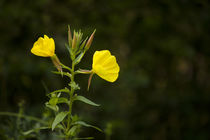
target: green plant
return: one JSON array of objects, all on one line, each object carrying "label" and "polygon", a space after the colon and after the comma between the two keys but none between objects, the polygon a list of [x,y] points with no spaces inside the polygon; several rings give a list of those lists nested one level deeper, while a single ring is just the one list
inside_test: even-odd
[{"label": "green plant", "polygon": [[[71,63],[71,67],[69,67],[60,62],[59,58],[55,55],[55,44],[53,39],[48,37],[49,36],[44,35],[44,38],[40,37],[34,44],[33,48],[31,50],[32,53],[38,56],[45,57],[51,57],[53,63],[58,71],[54,71],[53,73],[58,74],[62,76],[68,76],[69,80],[68,86],[62,89],[56,90],[52,92],[47,95],[49,97],[49,101],[45,103],[46,107],[54,111],[55,116],[49,124],[48,126],[41,127],[41,129],[51,129],[58,132],[59,136],[67,140],[72,139],[70,140],[83,139],[93,139],[93,137],[81,138],[77,138],[80,131],[80,127],[84,126],[85,127],[91,127],[96,129],[102,132],[102,130],[95,126],[89,124],[79,119],[77,115],[73,115],[72,112],[73,105],[75,101],[80,101],[93,106],[99,106],[99,105],[90,100],[85,97],[77,94],[79,89],[80,89],[79,85],[75,81],[75,76],[79,74],[90,74],[90,77],[88,81],[88,90],[89,88],[92,76],[96,73],[98,75],[102,78],[110,82],[114,82],[118,78],[119,68],[118,64],[117,64],[115,56],[112,56],[108,50],[97,51],[94,53],[93,60],[92,70],[86,70],[80,69],[76,70],[76,65],[78,65],[87,51],[90,47],[96,30],[95,30],[90,37],[83,40],[82,38],[83,34],[80,30],[79,32],[74,31],[73,38],[71,34],[70,27],[68,29],[68,44],[65,45],[70,55]],[[58,104],[67,104],[69,110],[60,109]]]}]

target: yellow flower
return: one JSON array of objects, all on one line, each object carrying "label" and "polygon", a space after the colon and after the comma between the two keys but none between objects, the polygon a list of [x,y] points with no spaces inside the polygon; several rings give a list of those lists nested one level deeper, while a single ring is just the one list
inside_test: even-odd
[{"label": "yellow flower", "polygon": [[120,69],[118,64],[117,64],[115,56],[111,55],[110,51],[108,50],[103,50],[101,51],[96,51],[93,56],[93,58],[92,71],[102,78],[110,82],[114,82],[118,78],[119,72]]},{"label": "yellow flower", "polygon": [[51,57],[55,55],[55,44],[53,38],[50,38],[46,35],[45,34],[43,39],[43,37],[39,37],[39,39],[33,44],[33,48],[31,50],[32,53],[38,56],[45,57]]}]

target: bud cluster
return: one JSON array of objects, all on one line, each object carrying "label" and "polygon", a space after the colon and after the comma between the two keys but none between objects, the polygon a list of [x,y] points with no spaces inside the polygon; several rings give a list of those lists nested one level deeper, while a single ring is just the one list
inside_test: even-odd
[{"label": "bud cluster", "polygon": [[[72,61],[73,60],[75,59],[74,63],[77,64],[80,62],[85,53],[90,47],[92,43],[96,30],[95,29],[89,38],[87,36],[83,41],[82,36],[83,38],[83,33],[79,30],[78,32],[76,31],[73,32],[73,37],[72,39],[71,29],[70,31],[70,26],[68,26],[68,45],[66,44],[67,49],[68,49],[71,56]],[[76,60],[75,58],[76,56]]]}]

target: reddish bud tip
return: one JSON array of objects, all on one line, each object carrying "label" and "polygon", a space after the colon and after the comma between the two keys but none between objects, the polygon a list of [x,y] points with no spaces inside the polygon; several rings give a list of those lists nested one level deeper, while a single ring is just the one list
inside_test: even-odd
[{"label": "reddish bud tip", "polygon": [[87,42],[86,46],[84,47],[87,49],[89,49],[92,43],[94,36],[94,35],[96,31],[96,28],[91,35],[88,41]]},{"label": "reddish bud tip", "polygon": [[95,74],[92,72],[89,77],[88,82],[88,86],[87,90],[89,91],[89,89],[93,75]]},{"label": "reddish bud tip", "polygon": [[77,38],[76,40],[76,35],[75,34],[77,33],[74,32],[72,43],[72,48],[73,50],[76,46]]}]

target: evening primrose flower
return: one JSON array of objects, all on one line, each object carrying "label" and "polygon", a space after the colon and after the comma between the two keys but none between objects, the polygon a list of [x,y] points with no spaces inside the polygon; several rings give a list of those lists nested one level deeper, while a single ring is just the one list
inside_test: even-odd
[{"label": "evening primrose flower", "polygon": [[53,38],[50,38],[46,35],[45,34],[43,39],[43,37],[39,37],[39,39],[33,44],[33,48],[31,50],[32,53],[38,56],[45,57],[51,57],[55,55],[55,44]]},{"label": "evening primrose flower", "polygon": [[57,69],[62,75],[62,67],[60,62],[58,58],[55,53],[55,44],[53,38],[50,38],[46,35],[45,34],[43,39],[43,37],[39,37],[39,38],[34,44],[32,49],[31,50],[32,53],[38,56],[45,57],[51,57],[51,59],[53,63]]},{"label": "evening primrose flower", "polygon": [[110,51],[108,50],[104,50],[100,51],[96,51],[93,56],[92,72],[95,73],[103,79],[109,82],[115,82],[118,77],[120,68],[116,61],[116,60],[115,56],[111,55]]}]

